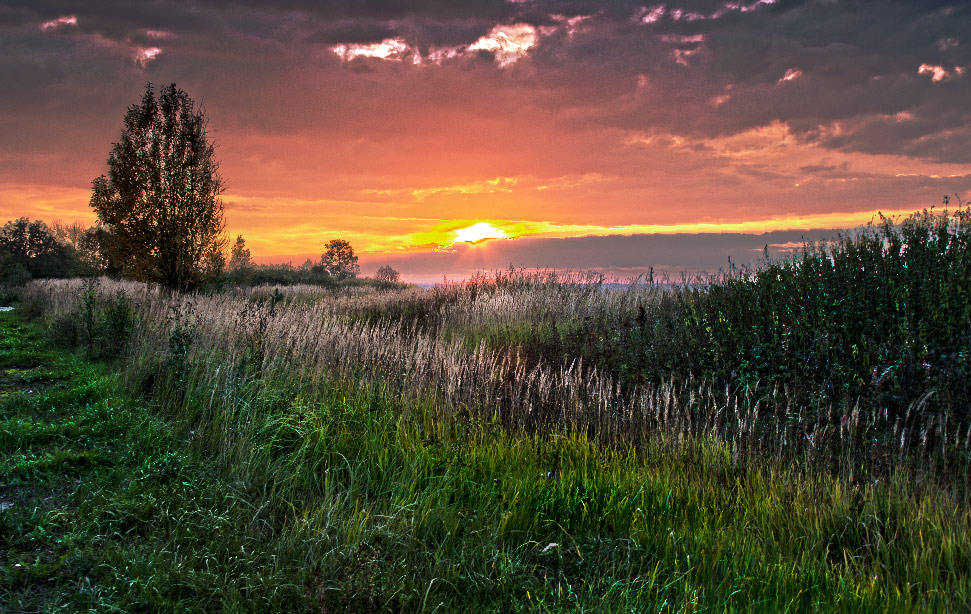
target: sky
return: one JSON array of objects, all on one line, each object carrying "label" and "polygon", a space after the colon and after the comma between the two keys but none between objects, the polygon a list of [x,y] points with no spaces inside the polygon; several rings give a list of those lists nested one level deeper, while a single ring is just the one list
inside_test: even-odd
[{"label": "sky", "polygon": [[175,83],[205,109],[226,189],[223,195],[228,235],[242,234],[258,263],[317,260],[329,239],[350,240],[366,275],[389,263],[411,281],[433,281],[496,268],[593,268],[623,279],[654,269],[694,273],[757,260],[767,245],[773,255],[874,219],[878,212],[897,217],[939,204],[945,194],[971,197],[971,8],[967,1],[697,0],[646,2],[639,0],[282,0],[104,1],[0,0],[0,168],[0,218],[92,223],[91,180],[107,171],[106,158],[121,132],[125,110],[139,101],[147,85]]}]

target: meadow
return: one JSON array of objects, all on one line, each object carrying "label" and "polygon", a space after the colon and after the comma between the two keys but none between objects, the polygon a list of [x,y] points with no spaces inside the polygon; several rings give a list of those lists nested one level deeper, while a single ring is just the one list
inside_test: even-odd
[{"label": "meadow", "polygon": [[[572,611],[607,612],[964,611],[971,605],[971,414],[971,249],[971,210],[920,212],[898,224],[885,220],[778,260],[679,283],[638,280],[620,287],[595,274],[507,271],[428,289],[404,286],[260,286],[177,294],[144,284],[106,279],[34,281],[19,294],[18,309],[63,349],[109,365],[114,374],[98,384],[133,416],[158,421],[168,465],[152,480],[121,473],[119,492],[93,504],[86,489],[75,495],[92,518],[72,531],[88,537],[89,575],[104,586],[98,596],[123,612],[147,608],[196,611],[441,612]],[[27,456],[34,441],[22,426],[24,401],[4,401],[5,446]]]}]

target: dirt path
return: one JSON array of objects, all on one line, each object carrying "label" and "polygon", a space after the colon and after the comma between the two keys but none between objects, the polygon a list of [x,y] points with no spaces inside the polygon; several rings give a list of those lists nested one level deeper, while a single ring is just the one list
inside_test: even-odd
[{"label": "dirt path", "polygon": [[99,428],[89,410],[94,399],[96,371],[67,352],[54,348],[42,337],[37,326],[25,322],[15,313],[0,313],[0,580],[0,612],[34,612],[82,610],[95,603],[79,597],[84,591],[89,566],[75,555],[74,541],[78,490],[91,474],[114,462],[107,431]]}]

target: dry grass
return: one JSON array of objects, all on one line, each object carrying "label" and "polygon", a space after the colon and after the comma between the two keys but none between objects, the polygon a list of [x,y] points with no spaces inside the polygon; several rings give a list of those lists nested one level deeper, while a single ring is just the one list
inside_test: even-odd
[{"label": "dry grass", "polygon": [[[165,468],[166,479],[147,483],[140,474],[112,479],[82,502],[88,512],[77,532],[105,590],[99,598],[133,610],[149,607],[234,611],[712,611],[959,611],[969,604],[968,426],[960,415],[927,410],[929,394],[912,397],[902,412],[862,397],[804,403],[782,383],[719,384],[715,373],[676,378],[674,368],[653,380],[616,367],[627,357],[656,350],[658,356],[688,355],[690,347],[651,348],[658,339],[692,338],[653,324],[689,321],[721,287],[635,285],[623,290],[594,279],[504,274],[440,288],[372,291],[272,287],[218,294],[169,295],[147,286],[109,280],[36,282],[26,288],[20,306],[44,320],[50,332],[95,356],[115,358],[122,388],[151,403],[151,420],[165,420],[168,446],[147,464]],[[99,417],[112,434],[109,448],[152,451],[161,439],[149,433],[121,433],[110,417]],[[11,434],[20,450],[39,445],[39,434]],[[142,535],[137,541],[118,539],[118,519]],[[135,506],[133,492],[154,502],[152,507]]]},{"label": "dry grass", "polygon": [[340,381],[342,386],[374,391],[401,401],[404,407],[431,403],[444,416],[497,417],[500,423],[513,430],[584,434],[604,443],[677,442],[685,438],[728,443],[735,458],[752,454],[834,472],[850,479],[891,474],[896,469],[967,478],[969,450],[970,426],[923,410],[928,394],[912,401],[903,416],[848,401],[807,406],[794,403],[784,386],[776,385],[768,394],[755,386],[715,387],[711,380],[693,378],[636,384],[589,364],[580,356],[554,362],[534,349],[540,334],[555,336],[595,318],[633,317],[679,307],[678,294],[697,290],[640,285],[620,290],[583,278],[500,278],[438,288],[339,294],[311,287],[269,288],[223,295],[170,295],[144,285],[103,279],[87,286],[78,280],[33,282],[22,299],[53,323],[84,321],[78,310],[85,292],[106,311],[121,295],[134,307],[136,324],[127,348],[133,359],[125,368],[129,383],[137,388],[158,387],[161,367],[176,365],[172,394],[193,404],[206,397],[208,406],[195,410],[214,415],[236,414],[247,379],[256,377],[278,382],[305,406],[316,406],[323,382]]}]

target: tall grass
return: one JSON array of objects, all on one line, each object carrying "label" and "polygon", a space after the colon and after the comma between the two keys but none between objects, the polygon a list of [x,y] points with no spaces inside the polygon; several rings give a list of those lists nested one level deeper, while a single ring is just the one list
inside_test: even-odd
[{"label": "tall grass", "polygon": [[[956,610],[969,605],[969,423],[960,381],[927,375],[961,367],[961,341],[945,331],[967,325],[962,283],[967,215],[925,213],[898,227],[888,224],[806,249],[800,257],[694,284],[636,284],[620,289],[595,276],[507,272],[448,286],[340,293],[291,287],[184,296],[129,282],[37,281],[25,288],[21,304],[60,336],[96,355],[113,342],[124,385],[181,426],[188,452],[214,466],[213,478],[252,507],[246,535],[265,549],[274,577],[295,576],[272,601],[285,604],[289,590],[319,611],[515,611],[653,611]],[[191,571],[174,571],[165,595],[212,573],[187,563]],[[114,573],[136,584],[151,571],[118,558]],[[205,558],[204,545],[175,540],[183,561]],[[911,339],[910,354],[881,342],[906,338]],[[858,289],[892,281],[901,291]]]},{"label": "tall grass", "polygon": [[23,298],[59,327],[91,319],[77,311],[98,300],[106,313],[118,309],[119,295],[139,314],[130,342],[129,381],[141,390],[172,390],[180,402],[209,404],[193,410],[232,416],[241,400],[237,395],[254,379],[277,383],[312,406],[324,380],[378,392],[405,405],[431,402],[445,415],[496,416],[508,428],[585,434],[603,442],[639,442],[699,437],[730,444],[734,454],[798,461],[848,475],[887,475],[901,466],[945,477],[955,485],[966,484],[971,453],[968,356],[971,339],[971,264],[967,210],[955,214],[922,212],[895,227],[889,220],[826,244],[808,245],[798,257],[752,270],[733,270],[704,283],[673,285],[633,284],[621,290],[596,275],[510,272],[426,290],[417,288],[339,294],[310,288],[275,288],[219,295],[168,295],[149,287],[123,282],[38,281],[28,287]]}]

